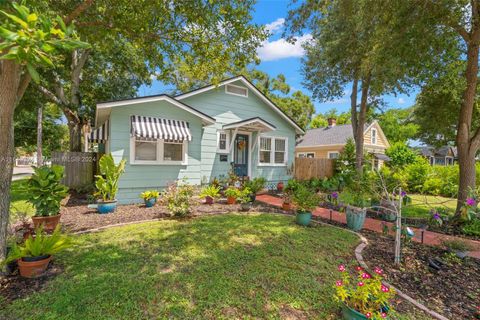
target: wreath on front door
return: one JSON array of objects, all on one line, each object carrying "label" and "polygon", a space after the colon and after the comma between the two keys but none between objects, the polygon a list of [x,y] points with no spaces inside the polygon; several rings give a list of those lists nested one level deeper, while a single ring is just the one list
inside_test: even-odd
[{"label": "wreath on front door", "polygon": [[239,141],[237,145],[239,150],[243,150],[245,148],[246,144],[246,142],[242,140],[243,141]]}]

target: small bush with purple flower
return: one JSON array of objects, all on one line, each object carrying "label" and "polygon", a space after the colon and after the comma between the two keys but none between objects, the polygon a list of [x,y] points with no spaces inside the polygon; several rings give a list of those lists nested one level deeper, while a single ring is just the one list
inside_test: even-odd
[{"label": "small bush with purple flower", "polygon": [[337,267],[341,275],[341,279],[337,280],[334,287],[336,291],[334,295],[335,300],[342,303],[347,307],[356,311],[362,314],[368,319],[385,319],[389,313],[393,312],[390,302],[395,295],[395,290],[387,286],[382,283],[383,270],[378,267],[374,268],[374,274],[372,275],[359,266],[355,267],[355,272],[356,276],[352,276],[345,265],[341,265]]}]

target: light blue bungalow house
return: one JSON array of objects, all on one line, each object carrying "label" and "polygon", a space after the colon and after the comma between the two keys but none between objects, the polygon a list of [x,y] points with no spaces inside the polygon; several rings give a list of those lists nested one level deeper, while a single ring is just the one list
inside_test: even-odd
[{"label": "light blue bungalow house", "polygon": [[126,170],[119,183],[119,192],[117,196],[120,203],[129,203],[138,202],[140,193],[148,189],[162,189],[175,180],[185,178],[190,183],[196,185],[209,182],[214,178],[227,174],[232,167],[238,176],[265,177],[271,185],[288,180],[292,175],[296,136],[304,133],[303,129],[290,118],[243,76],[238,76],[214,85],[208,86],[172,97],[165,94],[107,102],[97,104],[95,123],[96,130],[91,133],[90,140],[99,143],[106,153],[111,153],[116,160],[127,159]]}]

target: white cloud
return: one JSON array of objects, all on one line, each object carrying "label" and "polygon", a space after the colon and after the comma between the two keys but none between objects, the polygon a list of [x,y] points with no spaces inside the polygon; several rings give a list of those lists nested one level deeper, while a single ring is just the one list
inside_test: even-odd
[{"label": "white cloud", "polygon": [[283,18],[278,18],[278,19],[270,23],[265,25],[266,30],[273,34],[282,29],[285,22],[285,19]]},{"label": "white cloud", "polygon": [[304,55],[305,51],[301,45],[312,39],[311,34],[307,34],[296,38],[296,42],[293,44],[287,42],[284,38],[272,41],[265,41],[261,47],[257,51],[258,55],[262,61],[270,61],[277,60],[294,57],[300,57]]},{"label": "white cloud", "polygon": [[406,101],[402,98],[399,98],[397,102],[400,104],[404,104],[405,102]]}]

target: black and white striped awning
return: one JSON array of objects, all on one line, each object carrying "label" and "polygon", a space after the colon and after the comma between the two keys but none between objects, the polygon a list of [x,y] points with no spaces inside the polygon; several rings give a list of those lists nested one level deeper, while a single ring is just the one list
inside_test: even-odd
[{"label": "black and white striped awning", "polygon": [[192,136],[190,131],[188,122],[184,121],[142,116],[133,115],[131,118],[131,135],[140,138],[161,139],[179,141],[188,140],[186,141],[191,141]]},{"label": "black and white striped awning", "polygon": [[89,140],[90,142],[99,143],[105,143],[108,138],[109,124],[107,120],[103,125],[95,129],[90,132]]}]

